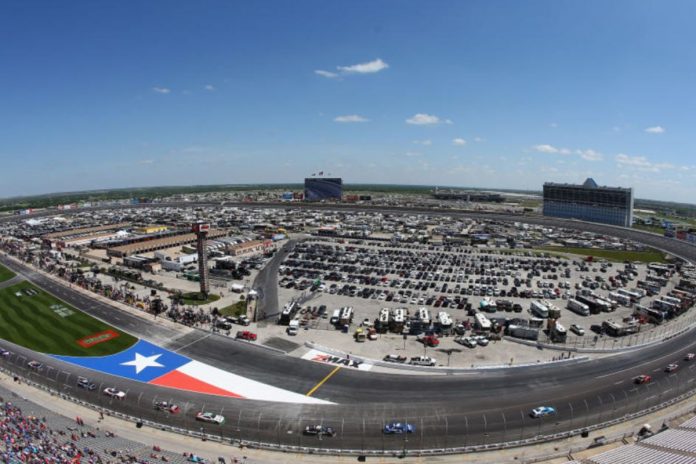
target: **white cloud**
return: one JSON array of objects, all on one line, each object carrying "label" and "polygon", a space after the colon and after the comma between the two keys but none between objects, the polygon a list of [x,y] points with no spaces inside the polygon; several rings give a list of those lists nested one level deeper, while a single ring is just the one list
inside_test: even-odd
[{"label": "white cloud", "polygon": [[346,66],[338,66],[337,69],[342,72],[349,74],[364,74],[375,73],[383,70],[388,68],[390,66],[388,64],[379,58],[369,62]]},{"label": "white cloud", "polygon": [[216,87],[211,84],[208,84],[204,86],[204,90],[209,91],[215,91],[216,89]]},{"label": "white cloud", "polygon": [[162,87],[156,87],[158,86],[154,87],[153,86],[152,90],[157,93],[164,94],[168,94],[172,91],[168,88]]},{"label": "white cloud", "polygon": [[576,154],[580,155],[581,158],[588,161],[599,161],[603,160],[603,155],[599,152],[596,151],[592,149],[588,149],[584,150],[576,150]]},{"label": "white cloud", "polygon": [[542,153],[551,154],[556,154],[567,155],[571,154],[571,150],[564,148],[558,148],[549,144],[540,144],[532,147],[535,151]]},{"label": "white cloud", "polygon": [[142,165],[154,164],[154,160],[150,159],[146,159],[142,160],[139,160],[137,163],[137,164]]},{"label": "white cloud", "polygon": [[435,125],[444,123],[447,124],[452,124],[452,121],[448,119],[442,120],[438,116],[422,113],[418,113],[413,116],[407,119],[406,123],[414,125]]},{"label": "white cloud", "polygon": [[652,163],[644,156],[630,156],[626,154],[618,154],[615,159],[618,165],[622,167],[629,167],[644,171],[655,172],[659,172],[666,169],[674,169],[677,167],[670,163]]},{"label": "white cloud", "polygon": [[351,114],[353,115],[345,115],[337,116],[334,120],[335,122],[344,123],[369,122],[368,121],[370,120],[362,116],[355,114]]},{"label": "white cloud", "polygon": [[554,122],[553,122],[548,125],[552,128],[556,128],[558,127],[558,123]]},{"label": "white cloud", "polygon": [[403,155],[407,157],[417,157],[422,156],[422,154],[417,152],[407,152]]},{"label": "white cloud", "polygon": [[645,129],[646,134],[647,133],[656,134],[661,134],[665,132],[665,129],[662,127],[658,125],[658,126],[649,127]]},{"label": "white cloud", "polygon": [[335,73],[323,70],[315,70],[314,73],[320,76],[328,78],[335,78],[339,77],[337,73]]},{"label": "white cloud", "polygon": [[482,138],[477,136],[476,138],[475,136],[473,140],[476,142],[482,142],[486,140]]},{"label": "white cloud", "polygon": [[452,140],[452,144],[458,146],[462,146],[466,145],[467,141],[465,139],[461,138],[456,138]]},{"label": "white cloud", "polygon": [[432,145],[432,141],[428,139],[424,139],[426,140],[414,140],[413,143],[416,144],[425,146],[429,146]]}]

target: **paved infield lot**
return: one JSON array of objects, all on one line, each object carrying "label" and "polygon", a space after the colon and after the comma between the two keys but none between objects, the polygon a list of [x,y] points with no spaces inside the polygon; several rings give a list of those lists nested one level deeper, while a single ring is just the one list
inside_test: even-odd
[{"label": "paved infield lot", "polygon": [[[560,353],[541,353],[537,348],[506,341],[470,348],[455,343],[456,331],[444,331],[437,348],[426,348],[412,335],[403,340],[400,331],[390,330],[365,343],[355,343],[353,336],[358,326],[373,324],[382,308],[405,308],[412,319],[420,308],[425,308],[434,321],[439,312],[446,312],[452,318],[454,327],[461,323],[466,326],[465,335],[473,334],[473,313],[480,310],[492,319],[532,318],[529,308],[532,301],[545,299],[561,310],[559,321],[567,328],[575,324],[585,329],[583,336],[569,331],[564,347],[608,347],[622,340],[591,332],[590,327],[609,320],[619,322],[630,319],[634,311],[633,305],[616,305],[613,311],[584,316],[567,309],[568,301],[580,292],[592,292],[605,298],[620,288],[635,289],[637,281],[658,276],[646,263],[626,263],[601,260],[586,261],[585,256],[546,254],[524,250],[513,250],[465,246],[444,248],[410,244],[403,246],[386,242],[314,238],[303,243],[289,255],[280,270],[279,300],[281,304],[300,297],[303,307],[298,316],[307,330],[301,330],[297,341],[309,340],[349,353],[378,360],[390,353],[433,356],[440,365],[469,367],[484,364],[511,364],[551,360],[560,357]],[[334,310],[352,306],[355,315],[346,333],[341,333],[331,321]],[[488,312],[485,303],[502,299],[521,306],[521,312],[505,311]],[[666,278],[660,294],[664,295],[676,285],[680,276],[675,273]],[[656,326],[643,323],[641,333],[633,336],[632,343],[636,343]],[[648,306],[658,296],[645,296],[639,303]],[[539,334],[539,341],[549,342],[548,333],[542,330]],[[282,336],[282,329],[269,329],[269,335]],[[445,350],[462,350],[448,355]],[[323,315],[316,314],[323,305]]]}]

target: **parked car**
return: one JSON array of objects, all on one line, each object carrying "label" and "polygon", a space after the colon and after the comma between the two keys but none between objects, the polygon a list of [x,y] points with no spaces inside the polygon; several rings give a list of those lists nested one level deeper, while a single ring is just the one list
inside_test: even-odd
[{"label": "parked car", "polygon": [[205,412],[201,411],[196,414],[196,420],[204,422],[217,424],[219,425],[224,424],[225,420],[224,416],[210,412]]},{"label": "parked car", "polygon": [[241,331],[237,332],[236,337],[236,338],[245,340],[250,341],[256,341],[257,339],[257,334],[249,331],[244,330],[246,331]]},{"label": "parked car", "polygon": [[115,398],[121,400],[125,398],[126,397],[126,393],[117,389],[112,387],[109,387],[105,389],[104,388],[103,393],[107,396],[113,398]]},{"label": "parked car", "polygon": [[392,422],[385,425],[383,431],[384,434],[394,434],[411,433],[415,432],[415,426],[409,423],[396,422]]},{"label": "parked car", "polygon": [[576,334],[580,336],[582,336],[586,333],[585,332],[584,328],[576,324],[572,324],[570,327],[570,330]]},{"label": "parked car", "polygon": [[424,356],[417,356],[411,358],[409,363],[413,365],[428,366],[435,366],[436,363],[434,359],[430,357]]},{"label": "parked car", "polygon": [[164,411],[168,412],[172,414],[176,414],[180,412],[180,408],[178,405],[165,401],[159,401],[154,403],[154,409],[158,410],[159,411]]},{"label": "parked car", "polygon": [[319,424],[320,425],[310,425],[306,426],[303,433],[306,435],[315,435],[320,437],[324,436],[333,437],[336,435],[336,431],[331,427]]},{"label": "parked car", "polygon": [[394,354],[388,354],[382,359],[387,362],[400,363],[404,363],[407,361],[407,357],[405,356],[398,355]]},{"label": "parked car", "polygon": [[77,387],[80,388],[90,391],[97,389],[97,385],[88,379],[84,377],[78,377],[77,382]]},{"label": "parked car", "polygon": [[555,414],[557,412],[555,408],[550,406],[541,406],[536,408],[535,408],[530,412],[531,417],[536,418],[544,417],[545,416]]}]

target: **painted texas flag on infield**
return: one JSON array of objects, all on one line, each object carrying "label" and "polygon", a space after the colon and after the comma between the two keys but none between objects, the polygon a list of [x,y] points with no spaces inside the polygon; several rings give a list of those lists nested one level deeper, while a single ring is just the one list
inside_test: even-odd
[{"label": "painted texas flag on infield", "polygon": [[141,339],[130,348],[117,354],[100,357],[80,357],[53,355],[57,359],[97,371],[155,385],[214,395],[257,400],[296,403],[333,404],[327,401],[310,397],[252,380],[223,370],[164,349]]}]

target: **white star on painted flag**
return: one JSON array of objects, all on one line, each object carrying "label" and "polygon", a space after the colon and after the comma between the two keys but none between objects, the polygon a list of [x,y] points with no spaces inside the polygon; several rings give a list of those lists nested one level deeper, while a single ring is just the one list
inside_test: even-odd
[{"label": "white star on painted flag", "polygon": [[134,366],[136,370],[136,374],[138,374],[143,370],[148,367],[165,367],[156,360],[163,354],[158,354],[146,357],[136,352],[134,360],[121,363],[121,365],[126,366]]}]

